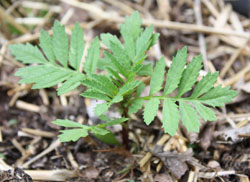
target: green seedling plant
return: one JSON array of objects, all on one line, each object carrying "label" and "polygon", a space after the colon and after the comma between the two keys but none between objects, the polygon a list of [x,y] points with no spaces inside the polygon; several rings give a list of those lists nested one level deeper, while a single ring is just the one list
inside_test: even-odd
[{"label": "green seedling plant", "polygon": [[[100,42],[97,36],[93,40],[82,63],[84,48],[85,44],[82,29],[77,22],[73,28],[70,43],[64,27],[57,21],[54,23],[52,36],[43,30],[41,31],[39,47],[28,44],[16,44],[10,46],[11,53],[19,60],[28,66],[18,70],[15,75],[21,77],[20,83],[33,84],[33,89],[38,89],[51,87],[61,83],[57,91],[58,95],[62,95],[75,89],[81,85],[86,86],[87,90],[80,95],[86,98],[100,100],[104,100],[105,102],[96,106],[94,112],[105,123],[89,126],[65,119],[58,119],[52,122],[59,126],[68,128],[61,131],[59,137],[62,142],[75,141],[82,137],[86,137],[91,133],[106,142],[112,144],[117,144],[113,133],[106,127],[122,123],[124,139],[127,136],[126,131],[130,115],[136,113],[142,109],[144,122],[148,125],[152,123],[160,107],[162,109],[163,116],[161,121],[164,132],[172,135],[176,134],[180,120],[189,132],[199,132],[201,118],[205,121],[216,121],[216,116],[213,110],[207,106],[216,107],[222,107],[226,103],[230,102],[238,94],[228,87],[214,86],[217,80],[218,72],[213,73],[209,73],[199,81],[197,79],[202,68],[202,55],[194,57],[190,63],[187,63],[187,48],[185,47],[178,51],[175,57],[173,57],[172,63],[167,73],[164,57],[161,57],[153,67],[151,63],[146,63],[147,52],[158,40],[159,34],[153,32],[153,26],[142,28],[139,13],[136,12],[125,19],[125,23],[120,25],[120,33],[122,38],[122,42],[116,36],[109,33],[105,33],[100,35],[101,42],[107,47],[100,58]],[[109,118],[105,114],[114,103],[118,107],[121,113],[121,118]],[[150,76],[150,91],[148,96],[140,96],[146,86],[141,77]]]}]

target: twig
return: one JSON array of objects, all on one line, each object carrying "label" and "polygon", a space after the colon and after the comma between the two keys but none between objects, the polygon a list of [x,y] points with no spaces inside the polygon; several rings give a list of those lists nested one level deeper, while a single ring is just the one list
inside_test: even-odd
[{"label": "twig", "polygon": [[[200,52],[201,52],[203,56],[203,60],[204,68],[207,72],[208,71],[207,58],[207,54],[204,35],[201,33],[199,33],[198,36],[200,48]],[[202,17],[200,5],[200,0],[195,0],[194,6],[194,10],[196,19],[196,24],[198,25],[200,25],[204,24],[202,22]]]},{"label": "twig", "polygon": [[[165,21],[154,19],[143,19],[142,24],[146,26],[153,25],[156,27],[162,28],[166,28],[175,30],[190,31],[204,33],[212,34],[225,35],[230,35],[245,38],[249,38],[250,34],[245,32],[244,33],[230,30],[227,30],[219,28],[215,28],[207,26],[201,25],[196,25],[184,23],[175,22],[169,21]],[[108,21],[119,23],[122,23],[126,20],[123,18],[118,16],[116,17],[110,15],[101,9],[94,5],[89,3],[85,3],[74,0],[69,1],[65,0],[60,0],[65,3],[85,10],[93,14],[99,18]]]},{"label": "twig", "polygon": [[0,6],[0,17],[11,24],[12,25],[19,31],[22,33],[26,34],[27,32],[28,34],[28,30],[24,27],[16,22],[14,18],[10,15],[6,13],[4,9]]},{"label": "twig", "polygon": [[39,154],[32,158],[28,161],[19,167],[23,168],[26,168],[31,164],[39,159],[52,151],[59,146],[60,146],[61,143],[58,138],[57,140],[53,142],[50,146]]}]

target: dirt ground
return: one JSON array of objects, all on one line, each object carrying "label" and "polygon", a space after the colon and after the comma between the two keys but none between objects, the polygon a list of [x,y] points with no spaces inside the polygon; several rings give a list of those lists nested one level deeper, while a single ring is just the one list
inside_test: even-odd
[{"label": "dirt ground", "polygon": [[[249,182],[250,172],[250,50],[250,18],[233,10],[232,6],[222,1],[206,0],[129,0],[125,1],[105,0],[89,0],[75,1],[59,0],[55,1],[41,0],[37,1],[9,0],[0,0],[0,7],[0,141],[0,182],[51,181],[108,182],[112,181],[145,182],[197,182],[218,181]],[[31,43],[35,45],[39,43],[39,33],[41,29],[50,30],[56,19],[66,26],[67,32],[71,32],[73,24],[78,20],[84,31],[86,46],[96,36],[104,32],[109,32],[119,36],[119,25],[123,22],[125,15],[129,15],[135,11],[139,12],[145,27],[153,23],[155,32],[160,32],[159,42],[149,52],[149,59],[154,62],[163,54],[169,64],[176,51],[186,45],[189,51],[188,61],[194,56],[202,53],[204,60],[204,72],[220,71],[218,83],[238,91],[238,95],[233,101],[222,108],[216,109],[217,121],[213,122],[203,122],[200,133],[188,133],[182,125],[175,136],[171,137],[163,132],[160,122],[163,113],[159,112],[153,124],[146,126],[143,121],[142,114],[133,115],[129,131],[130,149],[104,144],[91,135],[76,142],[60,143],[57,137],[60,128],[50,122],[57,118],[74,120],[83,123],[90,124],[91,114],[88,108],[97,101],[82,98],[79,94],[86,88],[82,87],[58,98],[55,88],[32,90],[30,85],[18,84],[19,77],[13,76],[17,69],[24,66],[12,57],[7,46],[14,43]],[[117,139],[121,140],[120,127],[115,129]]]}]

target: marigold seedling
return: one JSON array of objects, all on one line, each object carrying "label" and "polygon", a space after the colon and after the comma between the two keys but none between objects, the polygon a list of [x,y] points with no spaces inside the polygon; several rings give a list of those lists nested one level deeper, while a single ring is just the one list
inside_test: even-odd
[{"label": "marigold seedling", "polygon": [[[109,49],[104,52],[104,57],[100,58],[100,43],[98,37],[94,39],[89,48],[83,66],[83,71],[81,70],[84,47],[84,43],[83,32],[78,23],[75,24],[69,45],[68,38],[64,26],[57,21],[54,22],[52,38],[47,32],[42,30],[41,33],[39,47],[28,44],[16,44],[10,46],[11,53],[19,60],[28,66],[18,70],[15,75],[21,77],[20,83],[33,84],[33,89],[47,88],[62,83],[57,90],[58,95],[62,95],[76,88],[80,85],[85,85],[88,89],[80,95],[87,98],[107,101],[96,106],[95,113],[105,123],[91,126],[83,125],[76,122],[65,119],[57,119],[52,123],[71,129],[61,130],[59,137],[62,142],[75,141],[82,137],[86,137],[90,132],[106,142],[112,144],[118,144],[114,136],[106,127],[121,124],[126,127],[124,123],[129,120],[129,115],[137,112],[142,108],[144,122],[148,125],[152,123],[161,105],[163,116],[162,121],[162,126],[165,132],[171,135],[175,134],[178,128],[180,119],[188,131],[199,132],[200,122],[200,118],[206,121],[216,121],[216,114],[207,106],[220,107],[229,102],[237,95],[237,92],[232,90],[228,87],[214,86],[217,80],[218,72],[206,74],[199,82],[197,78],[202,67],[202,55],[194,57],[188,65],[186,60],[188,55],[186,46],[177,52],[167,74],[165,67],[165,61],[163,57],[157,61],[154,67],[150,64],[143,63],[147,57],[147,52],[156,42],[159,36],[159,33],[153,33],[153,25],[144,29],[141,26],[141,21],[138,11],[125,19],[125,23],[121,25],[120,31],[123,42],[120,41],[117,36],[107,33],[100,35],[102,43]],[[115,103],[120,109],[122,118],[108,118],[104,113]],[[139,78],[144,76],[150,76],[151,80],[149,85],[150,89],[149,95],[142,97],[141,94],[146,86]],[[97,69],[104,69],[106,74],[97,73]],[[193,91],[190,96],[186,97],[185,94],[193,89]],[[178,90],[176,96],[172,96],[175,90]]]}]

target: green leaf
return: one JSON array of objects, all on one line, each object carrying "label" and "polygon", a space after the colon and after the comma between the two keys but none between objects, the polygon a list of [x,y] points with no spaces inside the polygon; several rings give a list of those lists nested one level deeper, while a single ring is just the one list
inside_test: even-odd
[{"label": "green leaf", "polygon": [[21,44],[17,44],[11,45],[9,46],[12,55],[16,56],[16,59],[19,60],[25,64],[34,63],[45,63],[46,61],[46,60],[41,52],[38,48],[37,46],[32,46],[32,45],[28,43],[25,45]]},{"label": "green leaf", "polygon": [[209,73],[205,76],[202,79],[196,86],[194,89],[194,90],[190,98],[196,98],[200,96],[211,89],[213,87],[217,80],[217,78],[219,74],[219,72],[214,72],[216,73]]},{"label": "green leaf", "polygon": [[100,84],[101,85],[107,88],[111,94],[112,93],[114,95],[116,95],[118,91],[118,89],[112,82],[108,77],[109,76],[103,75],[99,75],[94,74],[90,75],[90,78],[94,80]]},{"label": "green leaf", "polygon": [[71,76],[72,72],[63,69],[59,69],[55,66],[49,65],[41,65],[39,66],[35,66],[25,67],[18,70],[15,74],[16,76],[20,76],[23,78],[18,82],[21,83],[35,83],[32,88],[45,88],[53,86],[65,80]]},{"label": "green leaf", "polygon": [[61,133],[63,133],[58,136],[61,142],[68,142],[72,141],[74,142],[81,138],[81,137],[85,137],[88,136],[88,130],[84,129],[72,129],[68,130],[60,130]]},{"label": "green leaf", "polygon": [[65,34],[65,29],[63,25],[61,25],[57,20],[54,22],[53,31],[53,38],[52,40],[53,44],[53,48],[54,54],[57,60],[65,67],[67,67],[68,55],[68,38],[66,32]]},{"label": "green leaf", "polygon": [[82,128],[85,127],[83,128],[88,129],[88,127],[76,122],[70,121],[72,120],[62,119],[58,119],[54,121],[51,122],[54,124],[59,126],[68,127],[75,127],[80,128],[78,127]]},{"label": "green leaf", "polygon": [[213,88],[209,90],[206,94],[199,98],[199,101],[205,104],[215,107],[221,107],[225,105],[225,103],[231,102],[233,98],[237,95],[237,92],[233,90],[232,89],[231,91],[229,86],[222,88],[220,84],[219,86]]},{"label": "green leaf", "polygon": [[163,108],[162,112],[163,116],[162,120],[162,124],[165,133],[169,133],[171,136],[175,135],[176,132],[178,128],[179,122],[179,115],[178,108],[174,101],[173,101],[170,99],[165,99],[163,104]]},{"label": "green leaf", "polygon": [[111,101],[111,99],[109,97],[102,93],[96,91],[90,90],[88,90],[86,91],[81,94],[80,95],[86,98],[88,98],[100,100]]},{"label": "green leaf", "polygon": [[119,146],[121,145],[119,141],[116,139],[114,134],[110,132],[105,135],[102,135],[94,134],[96,138],[105,143],[111,145],[115,145]]},{"label": "green leaf", "polygon": [[139,98],[138,98],[136,99],[135,99],[129,107],[128,114],[138,113],[136,112],[140,109],[141,109],[144,103],[144,100]]},{"label": "green leaf", "polygon": [[187,49],[185,46],[183,49],[178,51],[176,57],[174,57],[172,63],[168,72],[165,86],[163,95],[165,96],[171,93],[177,88],[182,76],[183,70],[184,72],[184,67],[186,63],[186,59],[188,54],[187,53]]},{"label": "green leaf", "polygon": [[152,36],[150,45],[149,45],[148,49],[157,43],[158,40],[160,35],[159,33],[154,33]]},{"label": "green leaf", "polygon": [[84,49],[84,45],[83,32],[79,24],[80,23],[76,23],[72,32],[71,40],[70,45],[69,59],[69,63],[75,70],[79,71],[80,66],[83,54]]},{"label": "green leaf", "polygon": [[100,93],[105,94],[111,97],[112,97],[114,96],[115,95],[110,92],[110,88],[107,88],[106,86],[99,82],[95,80],[88,78],[84,80],[83,79],[82,84],[95,91]]},{"label": "green leaf", "polygon": [[111,75],[115,78],[119,80],[120,82],[124,83],[124,81],[117,72],[112,69],[113,68],[107,67],[106,69],[110,75]]},{"label": "green leaf", "polygon": [[109,33],[102,33],[100,37],[101,37],[102,43],[108,47],[110,50],[111,48],[111,43],[112,41],[115,45],[120,47],[121,48],[123,47],[120,41],[117,37],[118,36],[113,35]]},{"label": "green leaf", "polygon": [[124,68],[125,67],[127,70],[130,69],[131,66],[130,63],[129,59],[126,53],[123,48],[122,46],[121,48],[120,44],[117,45],[116,43],[111,41],[110,43],[111,49],[113,52],[113,54],[117,61],[118,59]]},{"label": "green leaf", "polygon": [[51,63],[55,64],[55,56],[53,50],[53,43],[51,38],[49,34],[43,30],[42,29],[41,34],[39,39],[40,43],[39,46],[42,48],[44,53],[48,59]]},{"label": "green leaf", "polygon": [[146,28],[141,34],[139,38],[137,39],[136,44],[136,60],[135,62],[137,63],[144,59],[145,59],[145,55],[144,55],[147,50],[148,49],[151,42],[150,41],[153,34],[153,27],[151,24],[151,26]]},{"label": "green leaf", "polygon": [[111,68],[113,68],[125,77],[127,78],[128,76],[129,71],[125,69],[124,68],[119,62],[120,61],[117,61],[115,57],[111,54],[107,52],[104,52],[105,58],[109,60],[112,64],[113,67]]},{"label": "green leaf", "polygon": [[110,103],[101,103],[103,104],[99,104],[95,107],[94,112],[97,116],[99,116],[106,112],[110,106]]},{"label": "green leaf", "polygon": [[110,131],[104,128],[96,126],[91,126],[90,129],[92,133],[93,131],[93,134],[98,135],[106,135],[106,134],[110,133]]},{"label": "green leaf", "polygon": [[214,121],[216,120],[216,116],[214,112],[212,110],[198,102],[197,100],[196,102],[192,102],[194,105],[196,109],[200,115],[204,120],[205,121]]},{"label": "green leaf", "polygon": [[57,70],[50,72],[46,75],[44,75],[42,79],[41,76],[39,79],[41,80],[37,81],[36,82],[32,87],[32,89],[36,89],[47,88],[55,85],[63,81],[69,79],[67,78],[71,77],[71,72],[67,72],[60,70]]},{"label": "green leaf", "polygon": [[119,93],[118,94],[123,96],[129,93],[135,89],[133,88],[135,88],[142,82],[138,80],[133,80],[135,81],[132,81],[128,83],[127,83],[121,88],[120,89]]},{"label": "green leaf", "polygon": [[123,96],[119,94],[117,95],[112,99],[111,103],[118,103],[123,100]]},{"label": "green leaf", "polygon": [[196,112],[192,106],[182,101],[179,101],[180,107],[179,105],[180,109],[181,117],[183,125],[187,128],[188,131],[197,132],[199,132],[199,128],[201,124],[200,123],[199,118]]},{"label": "green leaf", "polygon": [[100,124],[99,124],[96,126],[103,127],[111,126],[115,125],[120,124],[128,120],[128,118],[115,118],[111,120],[110,118],[104,115],[100,115],[102,116],[99,116],[99,118],[107,122]]},{"label": "green leaf", "polygon": [[87,56],[85,62],[84,67],[84,71],[89,75],[95,73],[96,69],[97,69],[97,65],[99,57],[100,51],[100,45],[98,37],[97,36],[91,44],[89,49],[88,50]]},{"label": "green leaf", "polygon": [[74,74],[68,79],[66,79],[68,80],[64,82],[57,90],[57,94],[60,95],[67,93],[73,90],[78,87],[81,83],[81,80],[85,79],[85,75],[81,74]]},{"label": "green leaf", "polygon": [[130,60],[134,61],[135,55],[136,54],[135,49],[136,51],[135,46],[136,48],[135,42],[142,30],[141,27],[141,20],[138,12],[136,12],[131,15],[132,16],[127,16],[124,24],[121,24],[121,29],[120,31],[122,36],[125,43],[125,50],[130,59]]},{"label": "green leaf", "polygon": [[192,89],[192,87],[195,83],[197,80],[197,78],[202,67],[202,56],[200,55],[201,56],[194,57],[190,64],[188,64],[187,68],[184,70],[180,83],[178,90],[178,94],[177,97],[180,97],[185,93]]},{"label": "green leaf", "polygon": [[165,61],[163,57],[161,57],[161,59],[157,62],[155,67],[153,73],[150,83],[150,95],[154,95],[156,93],[161,90],[163,81],[164,81],[165,65]]},{"label": "green leaf", "polygon": [[109,33],[103,33],[99,36],[101,37],[101,41],[106,47],[107,45],[107,48],[111,49],[111,41],[117,43],[115,44],[119,44],[122,48],[122,44],[121,44],[119,39],[118,39],[116,35],[113,35]]},{"label": "green leaf", "polygon": [[137,88],[136,95],[136,97],[139,97],[146,87],[146,86],[142,81]]},{"label": "green leaf", "polygon": [[152,64],[150,63],[143,65],[143,67],[139,70],[137,74],[140,76],[152,76],[153,70]]},{"label": "green leaf", "polygon": [[146,124],[149,125],[154,119],[157,113],[160,102],[160,100],[156,98],[151,98],[146,104],[144,110],[143,117]]}]

